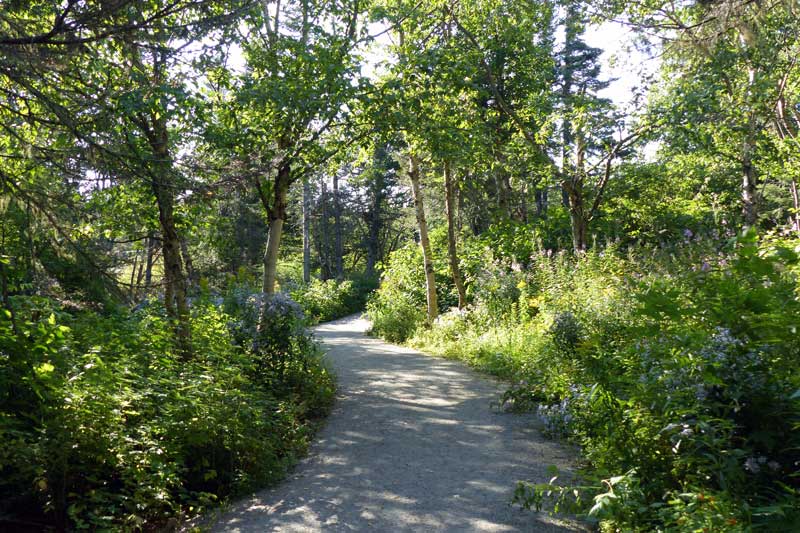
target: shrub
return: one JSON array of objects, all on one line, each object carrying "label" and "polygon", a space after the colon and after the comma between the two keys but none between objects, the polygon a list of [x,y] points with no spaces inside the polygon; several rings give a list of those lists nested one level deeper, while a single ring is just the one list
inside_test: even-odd
[{"label": "shrub", "polygon": [[295,289],[291,291],[292,298],[298,302],[309,319],[312,323],[328,321],[349,315],[363,309],[367,296],[371,291],[369,285],[363,282],[358,284],[351,280],[341,281],[312,279],[309,284],[301,284]]},{"label": "shrub", "polygon": [[425,277],[422,264],[422,256],[418,246],[409,245],[393,252],[386,270],[383,274],[380,287],[367,302],[367,315],[372,324],[372,332],[392,342],[404,342],[425,318],[426,297],[425,292]]},{"label": "shrub", "polygon": [[261,341],[237,344],[231,332],[247,318],[235,317],[207,303],[196,303],[193,312],[194,357],[186,362],[173,353],[170,324],[157,308],[146,307],[134,314],[63,313],[50,301],[18,300],[15,332],[7,312],[0,316],[0,435],[5,445],[0,455],[0,500],[5,513],[13,512],[23,520],[72,529],[153,529],[163,526],[168,518],[195,513],[225,497],[275,481],[307,446],[313,418],[325,413],[332,399],[332,381],[303,329],[281,331],[292,347],[278,366],[272,365],[275,345]]},{"label": "shrub", "polygon": [[367,307],[367,315],[371,323],[371,333],[382,337],[390,342],[401,343],[408,339],[420,324],[425,320],[426,312],[412,297],[395,291],[381,290],[378,296],[370,300]]},{"label": "shrub", "polygon": [[[382,276],[380,286],[370,297],[367,302],[367,315],[372,324],[372,333],[393,342],[405,342],[426,319],[426,283],[421,250],[418,244],[410,243],[391,254],[387,267]],[[437,296],[440,313],[458,305],[458,296],[450,275],[446,252],[446,233],[442,227],[431,232],[431,242],[434,249],[434,261]]]},{"label": "shrub", "polygon": [[[800,407],[792,398],[798,383],[797,363],[800,347],[794,330],[800,319],[796,276],[797,255],[792,246],[768,240],[760,244],[753,234],[745,234],[723,255],[697,244],[674,259],[676,269],[666,263],[628,283],[628,319],[623,326],[618,319],[593,321],[594,332],[576,344],[574,352],[578,369],[572,390],[540,395],[545,422],[568,416],[571,424],[563,433],[580,443],[592,467],[586,479],[607,480],[588,491],[594,498],[593,515],[625,529],[692,528],[733,531],[757,525],[772,530],[784,530],[798,518],[796,467],[800,445],[797,435]],[[563,357],[574,350],[562,340],[563,317],[553,325],[555,352]],[[624,472],[628,492],[622,500],[619,488],[608,491],[609,479]],[[677,267],[688,255],[694,256],[692,269]],[[543,365],[558,364],[544,353]],[[537,488],[529,486],[531,503]]]},{"label": "shrub", "polygon": [[524,505],[537,508],[548,495],[555,498],[558,509],[588,514],[609,530],[689,530],[738,531],[760,526],[766,530],[793,530],[798,522],[800,395],[800,342],[796,333],[800,320],[798,242],[770,235],[761,239],[749,232],[730,242],[686,237],[685,242],[666,248],[633,248],[624,253],[613,246],[577,257],[538,250],[522,270],[500,257],[473,264],[469,278],[474,306],[465,311],[446,313],[429,328],[422,328],[425,295],[417,296],[411,283],[421,283],[409,257],[398,263],[369,309],[377,332],[431,352],[464,359],[479,368],[510,379],[514,383],[502,399],[506,409],[535,411],[546,433],[580,444],[586,461],[582,485],[520,485],[515,500]]}]

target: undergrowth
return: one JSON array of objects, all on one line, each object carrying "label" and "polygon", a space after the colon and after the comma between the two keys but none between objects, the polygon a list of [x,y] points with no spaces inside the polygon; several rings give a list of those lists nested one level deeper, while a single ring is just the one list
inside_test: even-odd
[{"label": "undergrowth", "polygon": [[800,353],[798,283],[798,241],[772,236],[759,239],[752,231],[728,242],[695,238],[674,247],[623,250],[610,246],[579,257],[536,249],[523,264],[493,254],[479,242],[466,243],[462,264],[470,284],[471,305],[465,310],[447,309],[431,326],[424,323],[424,296],[410,286],[424,287],[414,249],[395,254],[380,289],[368,306],[376,333],[438,355],[461,359],[513,383],[503,398],[506,409],[536,412],[549,436],[580,444],[583,459],[579,484],[561,483],[557,475],[545,485],[520,481],[514,501],[527,508],[540,509],[549,500],[557,510],[582,514],[606,531],[791,531],[800,528]]},{"label": "undergrowth", "polygon": [[[233,290],[220,308],[206,298],[195,300],[192,311],[194,355],[188,359],[174,352],[171,325],[156,303],[133,313],[123,310],[102,313],[84,309],[67,311],[58,302],[43,297],[13,297],[14,318],[7,310],[0,310],[0,493],[0,508],[7,527],[109,530],[154,530],[170,526],[182,517],[193,516],[221,500],[277,481],[306,449],[316,420],[327,412],[333,400],[333,380],[303,324],[299,307],[283,296],[270,299]],[[271,323],[281,325],[268,331],[256,331],[254,319],[266,304]]]}]

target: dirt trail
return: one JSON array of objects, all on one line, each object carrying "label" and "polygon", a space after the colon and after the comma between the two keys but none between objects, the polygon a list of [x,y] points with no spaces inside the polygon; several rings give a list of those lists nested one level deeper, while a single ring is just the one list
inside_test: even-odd
[{"label": "dirt trail", "polygon": [[338,377],[339,393],[333,414],[318,434],[309,456],[303,460],[283,484],[237,503],[217,520],[211,531],[246,532],[368,531],[387,532],[410,531],[494,532],[517,531],[577,531],[579,526],[509,506],[516,480],[546,481],[546,466],[556,464],[561,470],[569,470],[570,450],[541,437],[528,417],[498,412],[489,405],[498,399],[502,387],[458,363],[428,356],[363,336],[368,323],[356,316],[317,327],[316,333],[328,352],[327,356]]}]

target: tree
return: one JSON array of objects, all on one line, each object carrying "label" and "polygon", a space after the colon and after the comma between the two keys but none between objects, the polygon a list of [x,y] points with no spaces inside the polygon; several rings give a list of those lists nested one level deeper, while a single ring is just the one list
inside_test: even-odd
[{"label": "tree", "polygon": [[309,0],[265,3],[264,8],[249,20],[249,38],[243,45],[248,70],[241,76],[231,79],[230,86],[219,98],[220,105],[225,107],[223,123],[231,136],[226,146],[241,163],[243,176],[257,192],[267,216],[269,229],[264,259],[263,291],[268,295],[274,293],[277,263],[284,223],[286,219],[289,187],[299,180],[306,180],[340,149],[331,133],[348,121],[346,105],[360,90],[356,66],[356,46],[364,28],[359,22],[364,6],[357,0],[340,3],[314,4]]},{"label": "tree", "polygon": [[425,214],[424,203],[420,181],[420,162],[418,156],[412,153],[409,157],[408,177],[410,181],[415,207],[415,211],[419,235],[419,240],[423,255],[423,260],[426,283],[426,294],[427,316],[428,322],[432,323],[438,316],[438,303],[436,289],[434,262],[428,231],[428,226]]},{"label": "tree", "polygon": [[[224,7],[214,2],[182,3],[150,2],[132,6],[125,4],[103,6],[69,1],[55,11],[52,20],[46,15],[52,8],[40,1],[23,7],[16,3],[2,20],[0,75],[8,95],[35,111],[26,120],[48,130],[62,139],[71,138],[75,148],[64,150],[38,145],[29,152],[32,160],[45,165],[68,163],[69,172],[78,183],[90,175],[111,176],[114,183],[131,180],[147,183],[158,211],[165,279],[165,308],[175,324],[175,340],[180,351],[187,357],[191,352],[186,273],[175,211],[176,200],[179,189],[173,154],[182,139],[173,138],[177,130],[172,123],[185,116],[189,99],[176,65],[188,45],[226,24],[229,16],[247,4],[235,2]],[[19,69],[20,60],[27,61],[28,69]],[[19,187],[14,187],[18,194],[28,194]]]},{"label": "tree", "polygon": [[[668,145],[681,146],[691,145],[693,150],[704,150],[731,167],[738,175],[732,184],[739,187],[741,218],[745,226],[757,224],[760,208],[759,185],[767,176],[765,172],[774,146],[774,137],[778,130],[776,120],[786,80],[796,75],[796,44],[800,35],[796,5],[782,2],[743,2],[732,0],[720,2],[692,2],[678,5],[654,0],[634,5],[622,3],[616,7],[625,11],[642,30],[655,34],[666,42],[665,86],[657,113],[667,118],[673,127],[662,130]],[[771,133],[768,125],[775,126]]]},{"label": "tree", "polygon": [[366,195],[367,203],[364,215],[367,221],[368,229],[364,244],[366,251],[365,273],[370,278],[375,277],[377,265],[383,261],[387,254],[387,242],[391,238],[389,232],[392,220],[398,216],[392,212],[398,200],[396,198],[399,185],[397,178],[397,172],[399,168],[391,153],[392,147],[388,144],[376,144],[372,149],[371,159],[363,177],[367,191]]}]

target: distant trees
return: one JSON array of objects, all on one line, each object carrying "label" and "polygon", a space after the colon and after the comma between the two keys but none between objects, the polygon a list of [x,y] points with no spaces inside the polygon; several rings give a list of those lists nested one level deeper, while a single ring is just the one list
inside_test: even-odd
[{"label": "distant trees", "polygon": [[766,213],[763,195],[768,183],[779,184],[786,191],[784,198],[791,201],[792,218],[798,211],[796,172],[787,170],[793,167],[797,146],[787,150],[786,139],[792,138],[800,123],[796,112],[789,111],[797,102],[796,88],[798,74],[797,63],[797,45],[800,34],[797,6],[791,2],[691,2],[678,5],[654,0],[635,5],[623,3],[621,7],[641,30],[662,39],[665,55],[662,83],[654,100],[654,113],[669,126],[660,129],[660,136],[667,144],[665,154],[690,155],[700,166],[712,165],[725,168],[726,177],[738,190],[742,222],[748,226],[755,226]]},{"label": "distant trees", "polygon": [[[469,304],[471,276],[465,268],[464,240],[503,231],[527,237],[527,249],[541,242],[583,253],[598,238],[645,239],[675,224],[737,222],[774,228],[789,220],[800,229],[798,119],[797,10],[791,3],[693,2],[675,5],[655,0],[591,4],[579,0],[539,3],[493,0],[418,3],[401,0],[174,2],[153,1],[135,4],[11,2],[0,19],[0,142],[5,156],[0,162],[4,217],[16,230],[6,233],[3,275],[8,288],[50,279],[103,299],[124,301],[159,296],[174,327],[176,341],[188,358],[191,350],[190,300],[202,283],[221,283],[225,273],[259,271],[264,293],[277,291],[280,261],[302,263],[302,281],[379,275],[388,255],[410,237],[414,220],[425,221],[427,233],[447,235],[441,258],[425,253],[427,266],[447,265],[447,278],[429,276],[432,302],[438,285],[451,284],[460,308]],[[608,83],[601,67],[601,50],[585,44],[584,32],[595,19],[617,15],[662,39],[647,42],[663,51],[662,83],[649,96],[646,109],[626,114],[600,95]],[[651,140],[661,145],[646,163],[640,148]],[[384,48],[377,56],[366,53],[378,34]],[[416,190],[423,212],[412,209]]]}]

